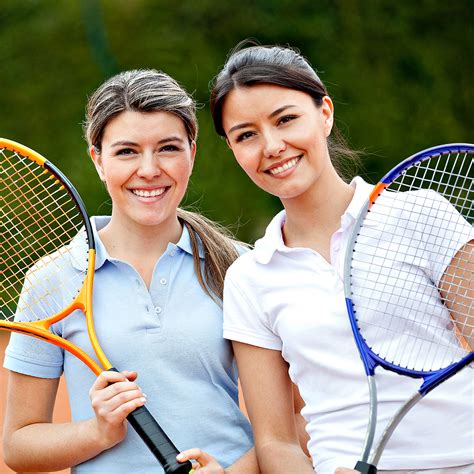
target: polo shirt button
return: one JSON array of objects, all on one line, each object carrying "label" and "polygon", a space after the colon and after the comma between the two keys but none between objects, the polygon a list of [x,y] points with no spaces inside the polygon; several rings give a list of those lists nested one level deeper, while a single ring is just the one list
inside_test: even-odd
[{"label": "polo shirt button", "polygon": [[166,278],[162,278],[161,277],[160,282],[162,285],[166,285],[167,283],[167,282]]},{"label": "polo shirt button", "polygon": [[170,256],[174,257],[173,256],[175,255],[176,251],[174,250],[173,249],[170,253]]},{"label": "polo shirt button", "polygon": [[156,314],[160,314],[162,312],[162,308],[158,306],[154,308],[156,309],[155,310]]}]

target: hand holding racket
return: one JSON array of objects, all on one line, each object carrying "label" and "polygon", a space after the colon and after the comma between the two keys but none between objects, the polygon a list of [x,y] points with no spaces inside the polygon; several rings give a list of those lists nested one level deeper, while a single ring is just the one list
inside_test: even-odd
[{"label": "hand holding racket", "polygon": [[[368,429],[362,456],[355,469],[363,473],[375,473],[381,454],[391,435],[404,416],[421,398],[474,360],[474,234],[472,226],[474,219],[474,144],[449,144],[428,149],[412,156],[390,171],[374,189],[356,221],[350,238],[345,260],[345,286],[346,302],[353,332],[368,377],[370,394],[370,412]],[[386,428],[373,452],[372,448],[377,419],[377,398],[374,370],[379,366],[402,375],[423,379],[419,390],[401,406]]]},{"label": "hand holding racket", "polygon": [[[80,196],[70,182],[57,168],[36,152],[10,140],[0,139],[0,156],[2,168],[1,209],[2,235],[1,267],[2,281],[2,295],[0,328],[36,337],[69,351],[83,362],[98,376],[103,370],[115,370],[100,347],[94,328],[92,309],[92,294],[95,263],[95,243],[90,221]],[[190,462],[178,463],[175,458],[179,452],[148,410],[143,405],[128,415],[127,419],[163,467],[167,474],[188,474],[192,468]],[[49,331],[53,324],[67,317],[78,309],[84,313],[90,341],[100,364],[96,363],[85,351]]]}]

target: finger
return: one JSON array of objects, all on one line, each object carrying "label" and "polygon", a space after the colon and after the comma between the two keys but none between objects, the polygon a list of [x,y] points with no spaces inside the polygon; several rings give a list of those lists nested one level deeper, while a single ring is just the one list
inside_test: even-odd
[{"label": "finger", "polygon": [[193,459],[198,462],[200,466],[206,466],[212,463],[218,464],[216,460],[212,456],[198,448],[192,448],[187,450],[186,450],[177,455],[177,460],[182,462],[188,460]]},{"label": "finger", "polygon": [[[135,383],[127,378],[126,375],[130,375],[132,379],[136,379],[136,372],[127,372],[121,373],[105,371],[99,375],[89,391],[90,398],[92,398],[92,394],[97,391],[104,390],[104,394],[109,394],[108,398],[112,397],[116,393],[127,390],[137,389],[139,387]],[[109,387],[113,387],[107,391]]]},{"label": "finger", "polygon": [[104,389],[92,393],[91,397],[91,401],[94,408],[99,408],[104,407],[109,411],[114,410],[121,405],[135,399],[142,398],[146,400],[146,396],[139,387],[129,382],[118,382],[118,383]]},{"label": "finger", "polygon": [[124,419],[132,412],[136,409],[146,404],[146,398],[142,397],[138,397],[122,403],[118,406],[112,411],[111,416],[115,418],[115,417],[122,420]]},{"label": "finger", "polygon": [[127,379],[123,373],[111,371],[103,371],[97,378],[93,384],[91,389],[95,390],[99,390],[104,388],[111,384],[122,381],[126,381]]},{"label": "finger", "polygon": [[126,379],[130,381],[134,381],[137,379],[138,375],[136,371],[123,371],[122,373],[126,378]]},{"label": "finger", "polygon": [[135,391],[137,390],[141,392],[141,388],[134,382],[126,381],[122,381],[120,382],[116,382],[108,386],[100,391],[109,398],[111,398],[121,393],[129,391]]},{"label": "finger", "polygon": [[126,392],[109,401],[93,400],[92,404],[93,408],[97,415],[97,416],[110,423],[114,424],[123,422],[123,421],[132,411],[146,403],[146,398],[142,396],[138,393]]},{"label": "finger", "polygon": [[186,460],[194,459],[198,460],[199,457],[202,456],[202,451],[198,448],[193,448],[180,452],[176,457],[176,459],[181,462],[188,461]]}]

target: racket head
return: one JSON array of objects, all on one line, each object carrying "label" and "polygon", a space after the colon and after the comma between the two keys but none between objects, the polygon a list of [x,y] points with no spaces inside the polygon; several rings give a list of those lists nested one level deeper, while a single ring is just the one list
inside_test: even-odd
[{"label": "racket head", "polygon": [[62,347],[80,358],[96,373],[102,371],[95,362],[78,348],[49,331],[50,326],[77,309],[84,311],[88,317],[88,328],[92,315],[90,309],[92,282],[95,257],[95,243],[91,224],[82,201],[76,189],[60,170],[42,156],[29,148],[8,139],[0,139],[0,157],[2,165],[1,210],[2,233],[3,239],[1,255],[2,277],[2,301],[0,319],[0,328],[39,337]]},{"label": "racket head", "polygon": [[355,339],[367,374],[372,376],[377,365],[404,375],[424,378],[428,383],[424,389],[429,390],[442,380],[474,359],[472,349],[465,341],[471,336],[473,315],[472,290],[472,272],[465,271],[460,291],[466,292],[464,326],[454,322],[447,308],[451,302],[442,298],[437,285],[456,253],[460,253],[464,266],[473,265],[473,245],[465,244],[473,239],[472,233],[474,190],[474,146],[470,144],[449,144],[430,148],[408,158],[393,169],[377,184],[358,215],[350,237],[345,257],[344,282],[347,309]]},{"label": "racket head", "polygon": [[[0,158],[2,166],[2,187],[0,191],[3,241],[1,254],[2,278],[2,311],[0,317],[0,328],[29,335],[42,339],[66,349],[81,360],[97,375],[104,370],[114,370],[99,345],[95,333],[92,316],[92,289],[95,266],[95,242],[91,224],[84,205],[76,189],[60,170],[36,152],[22,145],[7,139],[0,139]],[[192,472],[191,462],[177,463],[176,456],[179,451],[147,409],[142,405],[126,417],[168,474],[182,474]],[[82,310],[85,314],[90,341],[101,366],[77,346],[49,331],[50,326],[77,309]]]}]

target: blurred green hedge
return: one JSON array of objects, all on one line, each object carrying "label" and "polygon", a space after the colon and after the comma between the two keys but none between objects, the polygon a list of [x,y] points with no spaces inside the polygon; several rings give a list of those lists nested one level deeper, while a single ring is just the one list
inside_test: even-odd
[{"label": "blurred green hedge", "polygon": [[186,203],[198,207],[208,216],[232,227],[243,240],[253,241],[261,234],[268,220],[281,206],[278,200],[257,190],[235,163],[225,144],[213,131],[208,105],[208,84],[223,63],[229,50],[240,40],[251,36],[263,43],[289,44],[300,49],[318,71],[335,101],[337,121],[352,147],[364,151],[364,175],[373,182],[402,158],[428,146],[455,141],[473,142],[474,66],[474,4],[472,0],[440,1],[334,0],[242,0],[235,2],[200,0],[109,0],[103,1],[3,0],[0,12],[0,135],[20,142],[40,152],[66,172],[82,194],[91,214],[108,214],[110,203],[87,156],[81,128],[86,98],[105,78],[118,71],[132,68],[153,67],[166,71],[192,92],[201,105],[199,113],[200,129],[198,156]]}]

